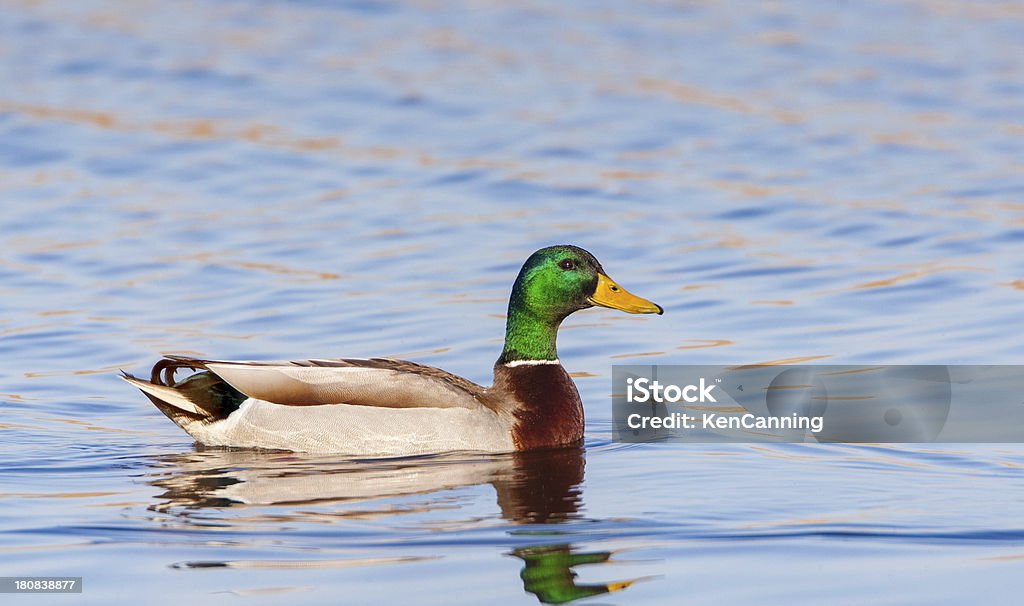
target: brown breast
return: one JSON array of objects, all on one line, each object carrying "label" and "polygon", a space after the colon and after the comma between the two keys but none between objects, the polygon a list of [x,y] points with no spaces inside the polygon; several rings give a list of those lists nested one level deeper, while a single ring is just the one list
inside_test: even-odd
[{"label": "brown breast", "polygon": [[561,365],[553,364],[523,365],[515,366],[496,365],[494,375],[495,382],[490,391],[492,396],[516,403],[511,412],[515,419],[513,427],[513,439],[518,450],[525,450],[556,447],[576,444],[582,439],[584,424],[583,407],[575,384]]}]

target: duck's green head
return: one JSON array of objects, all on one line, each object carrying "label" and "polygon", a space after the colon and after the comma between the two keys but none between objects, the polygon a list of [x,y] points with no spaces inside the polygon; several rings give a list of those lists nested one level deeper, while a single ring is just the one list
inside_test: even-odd
[{"label": "duck's green head", "polygon": [[526,260],[513,286],[509,304],[505,348],[498,363],[520,360],[556,360],[555,337],[559,324],[573,312],[594,306],[601,306],[636,314],[654,313],[662,315],[663,309],[654,303],[631,294],[608,277],[598,260],[588,251],[572,245],[557,245],[538,250]]}]

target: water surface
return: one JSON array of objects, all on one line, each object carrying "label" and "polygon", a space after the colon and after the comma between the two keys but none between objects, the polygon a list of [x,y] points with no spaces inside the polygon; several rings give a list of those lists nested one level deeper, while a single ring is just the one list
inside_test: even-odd
[{"label": "water surface", "polygon": [[[595,603],[974,603],[1012,603],[1022,589],[1024,452],[1019,446],[619,445],[610,443],[610,371],[613,363],[733,364],[783,360],[883,364],[1024,364],[1020,316],[1024,292],[1024,15],[1013,3],[643,3],[355,2],[84,2],[6,2],[0,18],[0,457],[0,568],[4,574],[84,576],[82,602],[223,603],[240,594],[262,603],[526,604],[580,599],[609,588]],[[576,379],[588,413],[585,448],[537,455],[453,455],[386,461],[201,449],[115,375],[119,367],[142,374],[163,352],[254,359],[384,355],[414,359],[487,383],[501,344],[506,296],[522,260],[538,246],[571,242],[593,251],[615,280],[666,307],[664,317],[637,317],[591,309],[566,322],[559,355]]]}]

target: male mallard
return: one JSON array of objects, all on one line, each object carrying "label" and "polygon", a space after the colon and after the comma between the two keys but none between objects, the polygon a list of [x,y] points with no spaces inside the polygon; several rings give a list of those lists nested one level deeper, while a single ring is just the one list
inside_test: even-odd
[{"label": "male mallard", "polygon": [[[406,361],[381,358],[260,362],[216,361],[169,355],[155,364],[148,382],[124,373],[124,379],[137,387],[167,416],[202,444],[369,456],[396,456],[460,450],[498,452],[565,446],[580,442],[583,434],[583,407],[574,383],[561,365],[556,352],[556,331],[569,314],[596,305],[634,313],[663,313],[662,307],[629,293],[608,278],[597,259],[587,251],[569,244],[539,249],[526,260],[511,290],[504,348],[495,365],[493,386],[486,388],[442,370]],[[200,371],[176,383],[173,376],[179,367]]]}]

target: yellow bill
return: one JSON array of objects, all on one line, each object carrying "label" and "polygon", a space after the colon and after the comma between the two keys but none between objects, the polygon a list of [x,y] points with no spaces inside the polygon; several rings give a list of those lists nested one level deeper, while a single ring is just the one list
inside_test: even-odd
[{"label": "yellow bill", "polygon": [[633,314],[646,314],[650,313],[663,314],[663,310],[659,305],[628,292],[602,273],[598,273],[598,281],[594,292],[588,299],[591,304],[619,310]]}]

